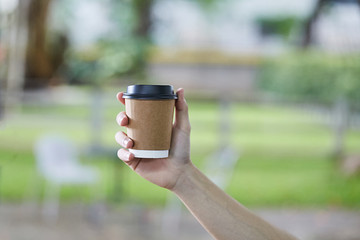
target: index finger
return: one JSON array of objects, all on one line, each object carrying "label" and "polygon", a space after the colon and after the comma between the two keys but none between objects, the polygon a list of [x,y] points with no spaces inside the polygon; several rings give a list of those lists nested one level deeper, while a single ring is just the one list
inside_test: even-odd
[{"label": "index finger", "polygon": [[117,98],[121,103],[125,105],[125,99],[123,97],[123,92],[119,92],[118,94],[117,92]]}]

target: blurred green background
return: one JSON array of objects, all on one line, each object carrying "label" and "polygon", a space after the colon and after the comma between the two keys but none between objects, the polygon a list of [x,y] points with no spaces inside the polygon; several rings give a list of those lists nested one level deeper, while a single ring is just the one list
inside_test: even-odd
[{"label": "blurred green background", "polygon": [[[120,206],[131,204],[162,208],[168,204],[168,192],[147,182],[128,169],[116,156],[118,146],[114,139],[115,132],[124,130],[115,123],[115,116],[125,108],[115,98],[117,91],[126,91],[126,86],[132,84],[172,84],[175,88],[183,87],[189,104],[191,126],[191,157],[195,165],[211,177],[211,167],[230,177],[223,186],[226,192],[246,206],[262,208],[320,208],[360,209],[360,21],[359,2],[350,0],[265,1],[233,0],[216,1],[210,0],[105,0],[34,0],[26,1],[0,0],[0,202],[7,203],[41,202],[45,198],[46,180],[39,170],[34,149],[35,144],[44,134],[53,133],[67,137],[76,147],[81,164],[92,167],[100,172],[100,184],[88,187],[68,185],[60,189],[61,204],[74,203],[92,203],[96,198],[93,192],[104,192],[104,202],[109,205]],[[237,157],[231,169],[225,169],[220,158],[218,166],[211,161],[215,154],[224,150],[224,146],[231,148]]]},{"label": "blurred green background", "polygon": [[[359,207],[360,183],[358,176],[347,177],[341,170],[339,164],[331,155],[333,133],[330,127],[320,122],[306,111],[302,111],[286,106],[262,105],[254,103],[232,103],[229,117],[231,125],[230,144],[241,153],[227,190],[230,195],[246,205],[265,206],[328,206]],[[91,116],[90,107],[86,105],[70,106],[64,104],[50,105],[24,105],[18,109],[12,121],[5,122],[1,130],[1,197],[3,201],[18,202],[27,197],[26,193],[34,186],[30,184],[36,175],[36,165],[33,150],[34,144],[41,135],[48,132],[60,133],[72,139],[80,149],[85,149],[89,143],[91,127],[88,120]],[[84,164],[92,165],[100,169],[104,182],[102,188],[106,188],[108,201],[131,201],[158,206],[165,204],[167,191],[152,185],[132,172],[116,158],[117,145],[114,141],[114,133],[122,129],[115,122],[115,117],[118,112],[124,110],[123,106],[115,100],[116,91],[107,88],[104,93],[109,103],[103,113],[104,120],[102,132],[102,144],[114,150],[106,154],[92,154],[84,151],[80,156]],[[206,160],[220,145],[219,124],[222,120],[219,102],[212,100],[200,100],[188,99],[192,129],[191,141],[192,159],[201,170],[206,164]],[[344,140],[344,147],[347,154],[357,153],[360,139],[360,130],[349,129]],[[69,187],[63,188],[61,196],[64,201],[92,198],[88,190],[79,191],[79,187]],[[121,175],[119,188],[114,188],[117,173]],[[77,86],[75,91],[91,93],[89,89]],[[42,187],[44,183],[40,182],[38,187]]]},{"label": "blurred green background", "polygon": [[[125,108],[116,100],[116,94],[132,84],[167,84],[184,88],[189,107],[191,126],[191,158],[195,165],[234,198],[271,223],[305,240],[324,239],[358,239],[360,213],[360,0],[308,0],[298,1],[276,0],[94,0],[0,0],[0,239],[123,239],[152,240],[207,239],[211,238],[170,193],[146,181],[129,169],[116,155],[119,146],[114,140],[115,132],[127,130],[116,125],[115,116]],[[58,145],[41,158],[39,151],[54,142]],[[61,137],[68,145],[62,148],[57,141]],[[53,179],[61,177],[68,184],[59,184]]]}]

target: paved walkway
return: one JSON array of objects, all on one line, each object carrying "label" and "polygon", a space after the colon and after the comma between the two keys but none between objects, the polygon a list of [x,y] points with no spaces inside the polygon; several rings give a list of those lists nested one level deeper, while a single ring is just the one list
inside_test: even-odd
[{"label": "paved walkway", "polygon": [[[100,206],[90,207],[82,205],[62,205],[57,222],[47,221],[41,218],[39,209],[34,207],[5,204],[0,204],[0,240],[58,240],[62,239],[109,240],[129,239],[134,240],[166,240],[178,240],[182,239],[191,240],[208,240],[212,239],[186,210],[183,211],[178,230],[174,229],[166,234],[162,230],[162,217],[163,211],[159,209],[148,209],[138,206],[118,208]],[[263,209],[258,209],[254,211],[272,223],[304,240],[360,240],[360,211],[338,210],[325,210]]]},{"label": "paved walkway", "polygon": [[333,209],[323,209],[325,210],[312,209],[302,210],[286,209],[278,210],[280,209],[268,210],[261,209],[254,211],[267,220],[280,228],[285,229],[300,239],[309,240],[360,240],[360,210],[353,211],[349,210]]}]

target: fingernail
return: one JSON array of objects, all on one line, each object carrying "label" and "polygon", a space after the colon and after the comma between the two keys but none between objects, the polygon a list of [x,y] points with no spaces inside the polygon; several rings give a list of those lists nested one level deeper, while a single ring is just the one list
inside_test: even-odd
[{"label": "fingernail", "polygon": [[118,124],[122,125],[121,124],[126,115],[122,112],[121,113],[117,115],[117,119],[116,119],[118,123]]},{"label": "fingernail", "polygon": [[127,147],[129,142],[130,142],[130,139],[129,138],[125,138],[123,141],[124,146]]}]

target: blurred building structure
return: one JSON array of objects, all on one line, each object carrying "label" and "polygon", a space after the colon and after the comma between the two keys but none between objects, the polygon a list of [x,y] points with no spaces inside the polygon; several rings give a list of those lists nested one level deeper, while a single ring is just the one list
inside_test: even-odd
[{"label": "blurred building structure", "polygon": [[[228,0],[217,3],[213,10],[205,11],[194,2],[181,0],[171,1],[163,0],[157,2],[153,10],[155,18],[159,20],[154,29],[153,37],[156,45],[184,49],[202,50],[215,49],[229,54],[256,55],[268,55],[280,53],[292,47],[289,43],[296,42],[298,36],[302,34],[302,21],[308,18],[312,13],[317,4],[317,0],[296,1],[296,2],[283,0],[269,1],[265,0],[243,1]],[[333,0],[319,2],[327,2],[330,7],[320,12],[318,21],[315,25],[316,44],[330,51],[338,45],[344,45],[344,40],[348,41],[342,50],[352,47],[351,52],[355,46],[360,52],[360,32],[354,30],[360,27],[360,9],[356,0],[337,1]],[[289,37],[273,30],[263,31],[261,19],[282,19],[291,17],[298,21],[291,26]]]},{"label": "blurred building structure", "polygon": [[[305,20],[311,16],[318,3],[327,1],[331,7],[320,12],[312,29],[314,47],[327,52],[339,53],[360,52],[360,31],[356,31],[360,25],[359,0],[316,0],[294,1],[278,0],[274,1],[264,0],[227,0],[221,1],[153,0],[145,7],[150,8],[151,22],[148,27],[153,49],[150,53],[148,68],[149,79],[161,83],[169,83],[177,86],[181,85],[195,90],[204,89],[213,89],[234,92],[246,99],[252,98],[255,87],[254,81],[257,67],[264,57],[274,56],[291,51],[301,45]],[[126,39],[129,33],[134,33],[134,22],[142,20],[140,15],[136,21],[131,14],[131,10],[117,6],[123,12],[118,15],[130,15],[126,17],[121,16],[114,20],[114,1],[87,1],[83,0],[75,1],[68,0],[60,1],[46,1],[48,8],[47,27],[50,33],[56,32],[60,35],[61,43],[56,49],[67,49],[67,40],[63,39],[64,35],[69,41],[70,48],[76,52],[89,49],[104,39],[110,39],[115,36]],[[14,12],[20,6],[19,1],[11,0],[2,0],[0,6],[2,18],[10,12]],[[124,66],[135,59],[125,59],[135,51],[143,51],[141,45],[138,49],[126,50],[124,57],[116,56],[109,62],[122,61]],[[6,26],[2,20],[1,30],[2,42],[6,34]],[[59,56],[61,63],[64,59],[64,50]],[[125,44],[123,49],[132,47]],[[131,22],[119,26],[124,21]],[[122,51],[120,48],[112,51]]]},{"label": "blurred building structure", "polygon": [[[254,99],[256,87],[255,82],[257,67],[263,58],[274,56],[288,52],[300,47],[304,32],[304,21],[312,15],[319,1],[314,0],[300,1],[265,1],[261,0],[251,1],[224,1],[216,4],[215,10],[204,10],[194,2],[181,0],[173,1],[162,0],[157,2],[153,10],[155,18],[159,22],[154,26],[153,37],[156,49],[150,62],[148,71],[151,79],[159,83],[170,83],[176,86],[181,86],[216,97],[216,93],[220,91],[230,96],[242,99]],[[331,7],[319,13],[312,29],[313,47],[323,51],[333,53],[360,52],[360,31],[354,31],[360,27],[360,5],[355,1],[328,1]],[[273,28],[273,23],[282,24],[280,32]]]},{"label": "blurred building structure", "polygon": [[[316,6],[317,0],[292,1],[280,0],[273,1],[265,0],[245,0],[241,1],[233,0],[215,1],[206,8],[197,1],[179,0],[157,0],[152,2],[151,8],[153,25],[151,29],[151,37],[154,45],[165,50],[171,49],[200,51],[205,50],[217,50],[226,54],[255,55],[268,55],[277,54],[291,49],[291,43],[296,42],[302,28],[301,21],[309,17]],[[65,5],[70,1],[55,1],[51,8],[50,27],[62,30],[66,24],[69,28],[69,37],[76,48],[87,47],[116,30],[121,32],[123,29],[110,20],[109,13],[112,6],[110,1],[90,1],[80,0],[73,3],[71,11]],[[334,49],[334,44],[343,44],[342,40],[346,39],[350,45],[359,47],[360,35],[359,31],[352,31],[360,26],[360,9],[356,5],[358,0],[329,0],[333,7],[321,13],[316,24],[316,43],[329,50]],[[296,20],[290,30],[289,35],[283,36],[277,32],[270,29],[264,29],[262,19],[283,19],[291,18]]]}]

